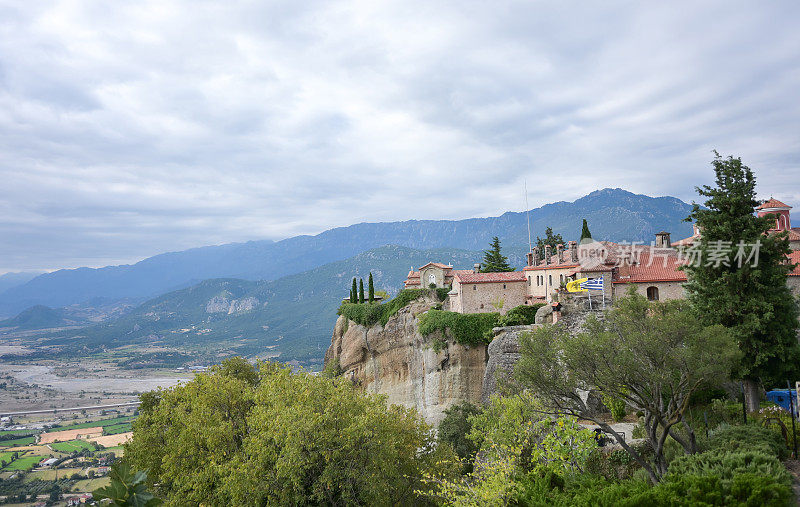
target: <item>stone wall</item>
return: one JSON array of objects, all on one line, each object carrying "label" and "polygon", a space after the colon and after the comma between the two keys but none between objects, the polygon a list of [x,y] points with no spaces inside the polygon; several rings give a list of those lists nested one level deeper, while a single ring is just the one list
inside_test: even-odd
[{"label": "stone wall", "polygon": [[650,286],[658,288],[659,300],[664,301],[674,299],[680,299],[685,297],[685,293],[682,282],[669,281],[671,282],[624,283],[615,283],[613,286],[614,294],[614,298],[624,297],[631,286],[635,287],[637,293],[643,296],[647,297],[647,290]]},{"label": "stone wall", "polygon": [[[453,300],[450,305],[451,310],[461,313],[482,313],[499,312],[503,314],[514,307],[525,304],[527,292],[525,280],[502,283],[481,283],[477,284],[469,283],[462,284],[454,279],[453,290],[458,294],[450,296]],[[503,305],[500,309],[496,308],[495,304],[502,300]]]},{"label": "stone wall", "polygon": [[423,296],[402,309],[388,321],[384,328],[378,324],[368,328],[341,317],[336,322],[331,344],[325,356],[326,365],[337,360],[344,375],[366,392],[386,395],[389,403],[416,409],[429,424],[437,425],[442,420],[446,409],[463,401],[479,404],[487,357],[486,346],[462,346],[449,340],[445,348],[437,353],[433,349],[433,341],[444,338],[438,333],[423,338],[418,331],[419,316],[440,302],[434,296]]}]

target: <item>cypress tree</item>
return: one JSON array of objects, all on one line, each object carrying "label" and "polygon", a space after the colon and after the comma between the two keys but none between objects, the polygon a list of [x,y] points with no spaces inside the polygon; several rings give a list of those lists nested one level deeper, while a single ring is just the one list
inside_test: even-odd
[{"label": "cypress tree", "polygon": [[580,242],[583,243],[585,238],[591,240],[592,238],[591,234],[589,230],[587,220],[583,218],[582,230],[580,238]]},{"label": "cypress tree", "polygon": [[494,237],[490,245],[490,249],[485,251],[483,265],[481,272],[507,272],[514,271],[514,268],[510,267],[507,261],[507,257],[502,255],[501,250],[500,242],[498,237]]},{"label": "cypress tree", "polygon": [[[750,168],[743,164],[740,158],[723,158],[715,151],[714,168],[716,175],[716,186],[697,187],[698,194],[707,198],[704,209],[695,204],[688,220],[694,220],[702,233],[692,248],[700,258],[685,267],[690,279],[685,286],[688,299],[706,324],[721,324],[730,330],[738,342],[741,358],[733,373],[736,378],[743,380],[748,410],[758,410],[759,383],[784,387],[787,377],[798,374],[795,366],[800,360],[800,347],[797,342],[798,310],[787,283],[787,275],[794,266],[786,261],[790,251],[787,233],[768,233],[775,223],[775,216],[756,217],[753,209],[760,203],[756,199],[755,178]],[[757,265],[752,260],[738,259],[740,242],[748,247],[744,255],[753,254],[754,245],[759,243]],[[727,254],[721,263],[712,260],[719,258],[723,246],[727,246]]]},{"label": "cypress tree", "polygon": [[351,298],[350,302],[353,303],[357,303],[357,291],[356,278],[354,277],[352,281],[351,294]]},{"label": "cypress tree", "polygon": [[374,289],[373,276],[371,272],[369,273],[368,282],[368,299],[370,303],[374,302]]},{"label": "cypress tree", "polygon": [[359,295],[358,293],[359,299],[359,303],[363,303],[365,302],[365,298],[364,289],[363,279],[359,279]]}]

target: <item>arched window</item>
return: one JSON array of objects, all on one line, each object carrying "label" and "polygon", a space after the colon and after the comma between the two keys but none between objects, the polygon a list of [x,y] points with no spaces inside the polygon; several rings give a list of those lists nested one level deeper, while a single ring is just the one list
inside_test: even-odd
[{"label": "arched window", "polygon": [[553,275],[548,275],[549,285],[551,286],[553,285],[552,276]]},{"label": "arched window", "polygon": [[647,288],[647,296],[648,300],[653,301],[658,301],[659,299],[659,292],[658,288],[654,286],[651,286]]},{"label": "arched window", "polygon": [[506,284],[503,284],[503,289],[506,289]]}]

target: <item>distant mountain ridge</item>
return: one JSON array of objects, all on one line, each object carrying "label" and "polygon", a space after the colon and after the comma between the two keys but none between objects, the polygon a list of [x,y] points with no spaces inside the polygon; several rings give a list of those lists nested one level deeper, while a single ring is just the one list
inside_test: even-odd
[{"label": "distant mountain ridge", "polygon": [[[208,278],[235,278],[249,280],[272,280],[344,259],[383,245],[399,245],[416,249],[453,248],[473,251],[485,249],[492,236],[499,236],[507,251],[523,251],[528,243],[526,212],[508,212],[498,217],[457,220],[414,220],[385,223],[363,223],[332,229],[314,236],[298,236],[279,241],[255,241],[197,248],[154,256],[132,265],[62,270],[44,274],[0,294],[0,315],[11,316],[28,307],[38,305],[57,307],[78,303],[93,298],[143,298],[190,286]],[[603,189],[591,193],[573,202],[555,202],[530,211],[530,220],[534,238],[550,226],[567,239],[577,239],[582,219],[586,218],[596,240],[651,241],[655,232],[667,229],[677,238],[691,234],[691,226],[683,221],[692,206],[674,197],[652,197],[636,194],[620,189]]]},{"label": "distant mountain ridge", "polygon": [[[39,344],[65,348],[57,353],[60,358],[71,353],[83,354],[135,344],[176,349],[182,356],[168,355],[169,361],[179,357],[189,357],[200,360],[227,352],[250,357],[274,354],[284,361],[296,360],[307,366],[319,366],[328,343],[338,307],[348,293],[353,276],[365,279],[373,273],[376,289],[394,292],[398,290],[412,265],[419,266],[432,259],[451,263],[458,268],[467,268],[481,257],[482,253],[451,249],[419,250],[397,246],[385,246],[363,252],[346,260],[338,261],[272,281],[253,281],[229,278],[204,280],[198,284],[162,295],[145,302],[126,315],[112,321],[80,329],[47,334],[40,338]],[[520,262],[520,256],[512,261]]]}]

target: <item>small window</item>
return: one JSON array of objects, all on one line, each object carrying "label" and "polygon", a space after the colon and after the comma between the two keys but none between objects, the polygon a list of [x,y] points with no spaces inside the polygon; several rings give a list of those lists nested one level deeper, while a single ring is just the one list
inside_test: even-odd
[{"label": "small window", "polygon": [[658,301],[659,299],[659,291],[657,287],[653,286],[647,288],[647,296],[648,300],[653,301]]},{"label": "small window", "polygon": [[528,276],[527,281],[528,286],[531,286],[531,278],[529,277]]},{"label": "small window", "polygon": [[503,284],[503,289],[506,289],[506,284]]},{"label": "small window", "polygon": [[551,286],[553,285],[552,276],[553,275],[548,275],[549,283],[550,287]]},{"label": "small window", "polygon": [[476,291],[477,289],[477,285],[473,285],[473,290]]},{"label": "small window", "polygon": [[480,309],[484,309],[484,304],[481,304],[480,307]]}]

